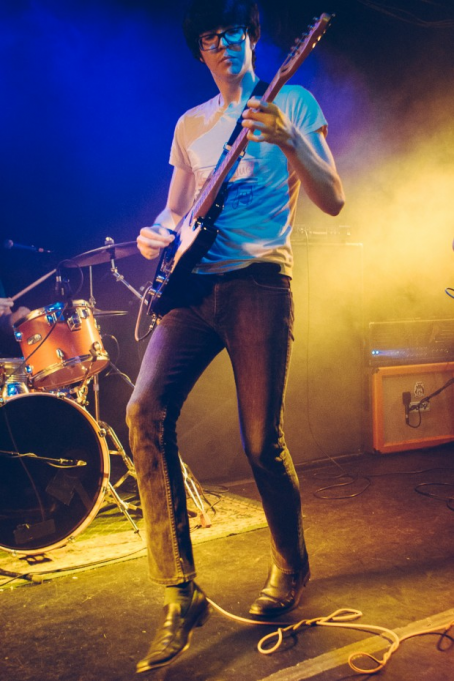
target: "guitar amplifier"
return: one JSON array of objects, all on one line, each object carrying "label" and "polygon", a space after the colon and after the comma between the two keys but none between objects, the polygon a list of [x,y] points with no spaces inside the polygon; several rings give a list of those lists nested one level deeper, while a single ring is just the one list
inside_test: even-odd
[{"label": "guitar amplifier", "polygon": [[[386,454],[394,452],[434,447],[454,440],[454,362],[440,363],[381,367],[372,369],[369,373],[370,400],[369,409],[363,425],[366,427],[365,450]],[[432,398],[427,402],[423,402],[427,397]]]},{"label": "guitar amplifier", "polygon": [[372,367],[413,364],[432,363],[447,361],[454,361],[454,319],[437,319],[433,320],[411,320],[387,322],[373,322],[369,323],[367,364]]}]

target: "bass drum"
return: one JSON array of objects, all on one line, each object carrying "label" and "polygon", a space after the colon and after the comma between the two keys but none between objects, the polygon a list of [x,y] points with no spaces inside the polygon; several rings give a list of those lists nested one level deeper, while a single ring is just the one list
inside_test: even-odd
[{"label": "bass drum", "polygon": [[95,517],[103,501],[109,479],[110,463],[106,441],[99,433],[100,429],[93,417],[78,404],[65,398],[43,393],[31,393],[10,398],[0,409],[0,549],[30,555],[39,554],[62,546],[83,531]]}]

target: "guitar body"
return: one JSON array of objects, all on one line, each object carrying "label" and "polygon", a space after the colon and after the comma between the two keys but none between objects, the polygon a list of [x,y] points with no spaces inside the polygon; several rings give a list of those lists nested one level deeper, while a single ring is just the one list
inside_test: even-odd
[{"label": "guitar body", "polygon": [[175,305],[179,291],[184,290],[192,271],[212,246],[217,235],[218,231],[210,220],[196,222],[194,226],[183,228],[181,232],[176,234],[175,240],[167,247],[162,252],[152,285],[147,292],[148,300],[148,314],[154,317],[155,323]]},{"label": "guitar body", "polygon": [[[176,228],[175,242],[163,250],[153,282],[145,294],[148,304],[148,313],[152,318],[150,326],[150,332],[159,321],[174,305],[178,291],[185,287],[190,274],[213,244],[218,232],[215,226],[215,222],[223,208],[223,201],[229,174],[247,146],[247,131],[244,127],[208,179],[192,209]],[[314,48],[328,27],[331,17],[324,13],[315,24],[295,44],[262,97],[263,101],[270,102]]]}]

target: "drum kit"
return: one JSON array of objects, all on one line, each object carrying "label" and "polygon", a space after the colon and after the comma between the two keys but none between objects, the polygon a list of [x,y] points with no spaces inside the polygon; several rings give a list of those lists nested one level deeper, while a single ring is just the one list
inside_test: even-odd
[{"label": "drum kit", "polygon": [[[125,502],[116,491],[128,476],[136,477],[133,461],[126,453],[113,429],[99,418],[99,373],[113,365],[103,345],[98,319],[107,316],[127,314],[122,311],[102,311],[97,309],[93,293],[92,266],[110,261],[112,274],[140,298],[140,294],[131,287],[118,272],[114,260],[138,253],[136,243],[115,244],[107,238],[105,245],[64,262],[65,267],[90,268],[90,300],[71,300],[71,292],[64,288],[58,268],[49,273],[12,298],[16,299],[55,273],[58,287],[65,295],[63,300],[33,311],[15,323],[14,330],[24,358],[0,358],[0,548],[15,554],[37,555],[61,547],[77,536],[92,522],[106,498],[116,503],[137,534],[139,529],[128,510],[140,510],[139,506]],[[120,455],[127,471],[114,486],[110,481],[110,455]],[[89,383],[93,383],[94,416],[86,409]]]}]

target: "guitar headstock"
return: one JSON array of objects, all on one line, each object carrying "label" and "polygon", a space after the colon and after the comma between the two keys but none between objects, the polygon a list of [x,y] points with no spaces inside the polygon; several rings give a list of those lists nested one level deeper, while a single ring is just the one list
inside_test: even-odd
[{"label": "guitar headstock", "polygon": [[297,70],[303,61],[317,44],[328,28],[334,15],[323,13],[318,19],[314,19],[314,23],[307,28],[306,32],[299,37],[295,42],[287,57],[278,72],[278,80],[282,79],[286,82]]}]

